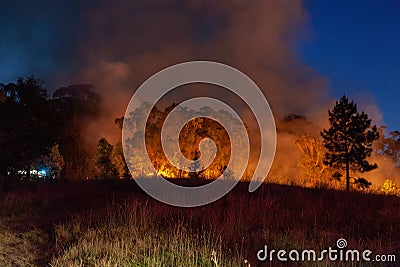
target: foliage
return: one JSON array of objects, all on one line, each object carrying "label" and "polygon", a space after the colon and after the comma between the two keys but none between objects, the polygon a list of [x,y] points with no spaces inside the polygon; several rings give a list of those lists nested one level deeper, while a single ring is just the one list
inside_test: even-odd
[{"label": "foliage", "polygon": [[[4,90],[0,90],[0,104],[4,104],[5,103],[7,98],[6,95],[5,91]],[[1,84],[0,86],[2,87],[5,85]]]},{"label": "foliage", "polygon": [[129,179],[131,176],[124,157],[122,145],[121,140],[114,145],[112,152],[110,156],[111,160],[111,162],[117,171],[119,175],[120,178]]},{"label": "foliage", "polygon": [[[221,111],[215,111],[208,107],[204,107],[199,111],[188,110],[187,108],[178,107],[174,104],[164,109],[164,111],[160,110],[156,107],[150,112],[150,103],[144,103],[134,111],[129,114],[129,117],[124,118],[130,134],[126,141],[128,150],[132,156],[127,161],[133,173],[133,177],[152,176],[157,174],[167,177],[179,177],[186,178],[190,177],[213,178],[219,177],[228,164],[231,155],[229,137],[225,129],[215,120],[208,118],[214,116],[231,122],[233,131],[238,128],[235,126],[239,123],[232,115],[227,112]],[[217,151],[215,159],[205,170],[199,171],[200,167],[200,163],[196,162],[191,166],[192,172],[188,171],[184,171],[180,168],[181,164],[176,151],[171,162],[166,158],[161,141],[161,130],[166,119],[170,111],[176,107],[176,111],[172,125],[180,125],[186,122],[179,134],[179,146],[182,153],[187,159],[194,160],[200,155],[199,146],[201,141],[207,137],[213,140]],[[145,156],[136,149],[140,146],[139,141],[145,135],[146,147],[150,159],[157,173],[154,173],[152,166],[144,166]],[[150,113],[146,126],[142,125],[145,120],[144,114]],[[167,134],[173,131],[167,127],[162,128]],[[168,147],[164,149],[174,152],[174,147]],[[198,115],[200,118],[191,119],[194,115]],[[144,134],[141,130],[144,127],[147,130]],[[117,119],[116,123],[121,124],[121,119]],[[243,140],[240,140],[237,145],[240,146]],[[212,155],[212,153],[203,153],[205,154]]]},{"label": "foliage", "polygon": [[376,126],[371,126],[371,120],[366,113],[362,112],[361,115],[357,110],[357,106],[352,100],[350,103],[347,97],[343,96],[336,104],[333,109],[328,111],[330,125],[330,129],[324,129],[321,133],[324,145],[327,149],[325,163],[332,167],[346,170],[346,189],[350,190],[350,170],[364,172],[377,168],[377,164],[370,164],[366,159],[371,155],[372,149],[372,144],[379,136]]},{"label": "foliage", "polygon": [[66,112],[66,117],[73,117],[78,115],[82,118],[88,117],[89,118],[97,117],[99,114],[99,110],[102,100],[99,94],[96,93],[93,85],[87,84],[78,84],[74,85],[71,85],[67,87],[62,87],[56,90],[53,94],[53,99],[57,104],[59,108]]},{"label": "foliage", "polygon": [[400,132],[398,131],[392,131],[388,133],[388,135],[385,134],[386,126],[382,126],[378,128],[379,134],[379,138],[375,143],[377,153],[388,157],[393,160],[394,163],[398,165],[400,162]]},{"label": "foliage", "polygon": [[382,187],[381,186],[381,190],[384,194],[391,195],[396,195],[400,196],[400,189],[396,183],[393,180],[387,179],[384,183]]},{"label": "foliage", "polygon": [[64,157],[60,154],[59,149],[59,145],[57,144],[50,148],[50,152],[48,156],[46,158],[46,166],[48,166],[54,178],[59,179],[62,171],[65,165]]},{"label": "foliage", "polygon": [[69,178],[77,178],[93,176],[93,168],[91,150],[82,135],[82,130],[89,120],[98,116],[101,102],[100,96],[94,92],[94,87],[90,85],[74,85],[56,90],[51,98],[47,94],[43,82],[32,76],[28,78],[18,78],[17,83],[0,84],[0,153],[2,157],[0,164],[0,175],[17,176],[21,171],[30,175],[30,168],[39,161],[43,161],[52,147],[58,143],[58,155],[54,154],[51,156],[63,157],[63,169],[58,163],[55,167],[56,176],[61,176],[58,170],[63,170],[63,175]]},{"label": "foliage", "polygon": [[96,147],[95,162],[97,169],[98,167],[99,173],[99,178],[113,178],[118,176],[118,172],[113,163],[111,158],[113,150],[113,146],[104,138],[100,138],[98,142]]},{"label": "foliage", "polygon": [[372,183],[365,179],[366,178],[360,177],[355,179],[354,180],[354,184],[358,190],[363,191],[367,190],[372,184]]},{"label": "foliage", "polygon": [[312,187],[327,187],[331,186],[334,187],[334,182],[338,181],[337,175],[334,169],[324,164],[326,150],[322,142],[317,140],[313,137],[307,134],[301,136],[299,140],[296,141],[296,146],[301,153],[300,155],[299,166],[305,170],[308,177],[310,177],[310,183]]},{"label": "foliage", "polygon": [[33,163],[32,168],[32,169],[36,170],[45,169],[46,171],[46,178],[60,179],[61,173],[64,167],[65,163],[63,156],[60,153],[58,148],[59,148],[58,144],[57,144],[48,149],[48,154],[39,158]]},{"label": "foliage", "polygon": [[58,137],[59,149],[65,160],[65,167],[62,174],[69,179],[78,179],[84,177],[94,177],[95,167],[91,159],[93,158],[92,152],[93,148],[88,144],[83,135],[83,129],[90,121],[98,117],[100,113],[101,98],[99,94],[95,92],[95,88],[91,85],[85,84],[79,84],[66,87],[61,87],[54,92],[50,103],[54,110],[55,116],[58,119],[53,122],[56,127],[56,133]]},{"label": "foliage", "polygon": [[28,78],[18,78],[17,83],[1,84],[0,87],[2,98],[0,105],[0,152],[2,159],[0,164],[0,168],[3,172],[8,171],[10,175],[16,175],[18,170],[25,170],[29,176],[31,166],[35,160],[47,153],[47,149],[53,145],[56,139],[53,122],[54,118],[53,116],[54,112],[48,103],[49,99],[42,81],[39,80],[32,76]]}]

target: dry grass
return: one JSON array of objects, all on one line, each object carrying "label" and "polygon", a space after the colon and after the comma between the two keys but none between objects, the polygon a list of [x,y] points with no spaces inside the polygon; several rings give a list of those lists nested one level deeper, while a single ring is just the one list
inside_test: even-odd
[{"label": "dry grass", "polygon": [[151,207],[141,207],[142,203],[134,201],[123,207],[109,206],[106,211],[82,217],[78,216],[70,223],[57,225],[55,229],[57,246],[61,246],[60,251],[51,261],[51,266],[216,266],[211,260],[214,251],[215,261],[224,266],[240,266],[240,259],[236,259],[234,255],[223,255],[221,243],[213,233],[206,231],[200,233],[194,231],[182,221],[167,227],[159,222],[155,214],[151,215]]},{"label": "dry grass", "polygon": [[[338,238],[347,238],[349,248],[371,250],[375,253],[400,255],[400,197],[343,192],[321,189],[307,189],[280,185],[266,184],[253,194],[247,193],[247,183],[239,184],[231,193],[214,203],[198,208],[177,208],[165,205],[150,198],[138,189],[134,182],[112,181],[84,181],[71,183],[39,184],[19,186],[0,193],[0,209],[3,225],[0,229],[0,266],[42,266],[50,262],[52,266],[249,266],[260,266],[255,253],[265,245],[277,249],[313,249],[320,250],[334,245]],[[271,266],[277,266],[279,262],[274,262]],[[321,266],[329,264],[325,261]]]},{"label": "dry grass", "polygon": [[34,229],[21,231],[17,231],[7,228],[7,221],[0,220],[0,264],[5,267],[12,266],[36,266],[36,260],[41,257],[41,255],[45,254],[40,248],[49,241],[47,236],[44,232],[39,229]]}]

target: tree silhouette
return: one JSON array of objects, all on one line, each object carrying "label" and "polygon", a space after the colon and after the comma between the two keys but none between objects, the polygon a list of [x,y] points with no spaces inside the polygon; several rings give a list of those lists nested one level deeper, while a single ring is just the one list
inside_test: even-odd
[{"label": "tree silhouette", "polygon": [[130,174],[129,170],[124,157],[122,144],[121,140],[114,145],[112,152],[110,156],[111,162],[114,166],[118,173],[120,178],[129,179],[131,175]]},{"label": "tree silhouette", "polygon": [[371,126],[371,120],[366,113],[362,112],[361,115],[357,110],[357,106],[353,101],[349,102],[349,99],[344,95],[335,105],[332,110],[328,110],[330,126],[330,129],[324,129],[321,133],[324,145],[327,149],[325,163],[330,166],[340,169],[345,168],[346,172],[346,190],[349,191],[350,187],[350,170],[354,171],[365,172],[377,168],[377,164],[370,164],[366,159],[371,155],[372,149],[372,142],[380,137],[376,126]]},{"label": "tree silhouette", "polygon": [[50,152],[48,156],[45,157],[45,161],[46,165],[50,168],[51,173],[54,179],[60,179],[61,171],[63,170],[65,163],[64,158],[60,153],[58,143],[50,148]]},{"label": "tree silhouette", "polygon": [[17,83],[0,84],[0,154],[2,158],[0,165],[2,172],[6,170],[10,175],[14,175],[19,171],[24,170],[29,178],[30,170],[35,160],[46,154],[48,149],[55,143],[55,136],[52,121],[52,116],[54,113],[48,103],[49,99],[42,81],[32,76],[28,78],[18,78]]},{"label": "tree silhouette", "polygon": [[113,146],[104,138],[100,138],[96,147],[95,162],[95,163],[99,170],[99,174],[100,178],[109,178],[118,177],[118,171],[113,164],[111,158],[113,150]]},{"label": "tree silhouette", "polygon": [[96,91],[95,87],[89,84],[77,84],[59,88],[53,94],[51,102],[54,112],[54,116],[56,119],[53,123],[55,130],[53,130],[58,137],[59,149],[65,160],[65,166],[63,170],[63,175],[69,179],[78,179],[84,177],[90,177],[94,176],[95,168],[91,159],[93,156],[92,145],[87,142],[88,138],[84,138],[84,128],[90,121],[97,118],[100,114],[100,105],[102,100],[100,96]]}]

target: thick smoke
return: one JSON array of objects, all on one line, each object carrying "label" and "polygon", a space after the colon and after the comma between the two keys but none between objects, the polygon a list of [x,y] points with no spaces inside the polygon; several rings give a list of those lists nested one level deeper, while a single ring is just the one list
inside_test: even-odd
[{"label": "thick smoke", "polygon": [[167,3],[163,1],[103,1],[94,5],[88,5],[83,8],[84,21],[80,55],[86,67],[73,74],[74,78],[95,84],[105,98],[107,113],[120,116],[134,91],[142,82],[156,72],[170,65],[191,60],[208,60],[217,61],[231,65],[241,70],[251,77],[264,92],[271,104],[275,114],[279,117],[289,113],[299,113],[312,116],[327,100],[328,92],[324,79],[309,67],[304,65],[297,56],[295,52],[307,28],[308,18],[301,1],[233,1],[229,2],[211,1],[175,1]]},{"label": "thick smoke", "polygon": [[[114,142],[119,138],[119,131],[113,123],[114,119],[122,115],[135,89],[144,81],[159,70],[177,63],[194,60],[208,60],[221,62],[239,69],[252,78],[262,90],[270,103],[277,120],[288,114],[293,113],[304,115],[322,128],[327,126],[327,109],[334,103],[330,95],[327,80],[302,62],[296,52],[309,31],[307,13],[301,1],[290,0],[210,1],[193,0],[187,1],[124,1],[99,1],[94,4],[84,4],[82,11],[79,58],[81,68],[69,73],[65,79],[69,81],[91,83],[95,85],[105,100],[101,119],[87,126],[87,138],[93,141],[103,136]],[[290,170],[296,169],[298,155],[294,143],[299,136],[285,133],[280,135],[276,166],[282,166],[282,170]],[[222,92],[219,97],[223,100],[227,92]],[[281,175],[291,176],[291,170]],[[286,162],[293,162],[290,167]]]}]

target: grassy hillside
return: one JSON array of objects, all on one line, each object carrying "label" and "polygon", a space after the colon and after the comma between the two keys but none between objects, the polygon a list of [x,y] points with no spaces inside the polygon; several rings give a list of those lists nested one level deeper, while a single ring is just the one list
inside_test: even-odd
[{"label": "grassy hillside", "polygon": [[[133,181],[102,181],[88,181],[10,184],[2,183],[0,193],[0,266],[50,266],[96,266],[278,266],[280,262],[261,262],[257,260],[257,252],[267,244],[270,249],[314,249],[318,251],[334,246],[339,238],[346,238],[349,249],[370,250],[375,254],[395,254],[400,262],[400,198],[380,195],[369,195],[352,192],[348,193],[339,191],[310,189],[272,184],[266,184],[254,193],[247,193],[248,183],[241,183],[230,193],[218,201],[200,208],[178,208],[169,206],[154,200],[141,191]],[[333,265],[326,260],[313,265],[318,266]],[[312,262],[302,262],[303,266],[310,266]],[[347,266],[359,266],[351,263]]]}]

